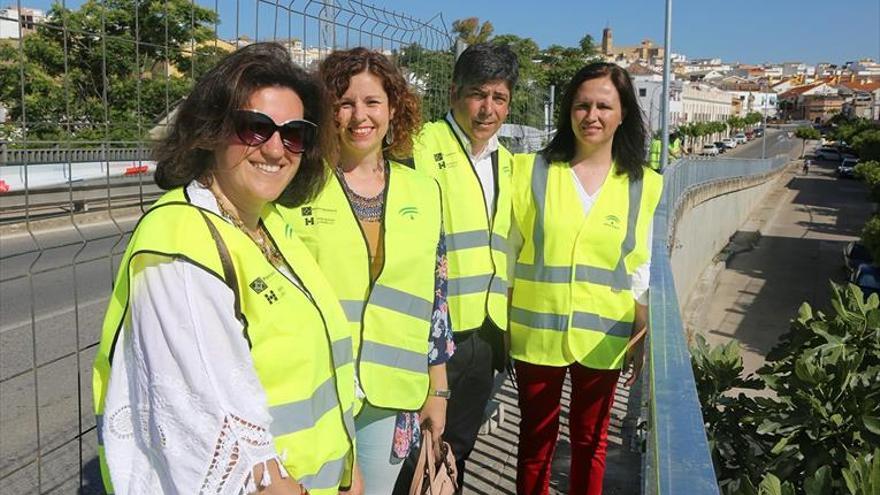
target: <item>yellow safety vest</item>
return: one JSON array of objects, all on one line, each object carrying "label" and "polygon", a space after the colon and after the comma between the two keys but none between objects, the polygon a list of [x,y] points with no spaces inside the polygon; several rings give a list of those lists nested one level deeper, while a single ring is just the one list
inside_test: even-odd
[{"label": "yellow safety vest", "polygon": [[634,182],[612,170],[603,184],[600,195],[588,215],[584,215],[569,164],[564,162],[547,163],[541,154],[516,155],[513,182],[513,214],[525,241],[516,262],[511,316],[511,357],[538,365],[565,366],[575,362],[594,369],[616,369],[621,367],[634,319],[634,303],[631,284],[634,270],[648,259],[649,253],[645,245],[649,227],[662,190],[662,177],[645,168],[643,179]]},{"label": "yellow safety vest", "polygon": [[427,355],[434,299],[436,256],[441,226],[441,206],[438,186],[434,180],[401,164],[393,162],[386,166],[387,185],[382,220],[384,263],[376,281],[371,283],[369,250],[360,225],[337,176],[332,174],[315,200],[297,209],[279,209],[313,255],[335,291],[345,311],[353,338],[359,382],[369,403],[376,407],[405,410],[417,410],[422,406],[428,393]]},{"label": "yellow safety vest", "polygon": [[102,476],[108,493],[114,493],[101,437],[105,397],[118,334],[129,312],[129,283],[137,272],[159,260],[178,259],[192,263],[223,280],[235,293],[236,311],[244,325],[243,338],[247,340],[257,375],[265,391],[272,421],[270,428],[278,453],[287,452],[284,466],[293,477],[315,494],[335,495],[344,476],[350,473],[353,454],[354,424],[353,420],[354,384],[351,341],[344,315],[332,290],[307,250],[271,204],[266,207],[261,218],[271,238],[302,284],[301,289],[270,264],[249,237],[218,215],[190,204],[182,187],[165,193],[140,221],[132,236],[121,264],[103,326],[102,337],[93,368],[93,391],[98,427]]},{"label": "yellow safety vest", "polygon": [[502,145],[493,158],[495,185],[495,216],[490,220],[486,206],[482,186],[473,164],[450,124],[444,120],[424,125],[414,142],[413,156],[416,169],[436,179],[440,186],[443,203],[443,224],[445,229],[448,261],[448,301],[451,324],[454,332],[478,329],[488,317],[499,329],[506,330],[508,322],[507,313],[507,257],[510,220],[510,180],[512,173],[512,156]]},{"label": "yellow safety vest", "polygon": [[670,143],[669,148],[670,154],[675,155],[675,158],[681,158],[681,141],[678,137]]},{"label": "yellow safety vest", "polygon": [[661,161],[662,141],[659,139],[652,139],[650,147],[649,158],[649,165],[651,169],[655,170],[659,170],[661,165]]}]

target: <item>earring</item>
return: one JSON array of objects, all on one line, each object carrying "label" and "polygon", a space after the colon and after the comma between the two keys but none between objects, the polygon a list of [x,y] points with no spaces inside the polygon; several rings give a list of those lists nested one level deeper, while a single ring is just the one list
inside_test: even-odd
[{"label": "earring", "polygon": [[389,147],[393,144],[394,140],[393,139],[393,134],[394,130],[393,127],[393,123],[389,122],[388,130],[387,131],[384,140],[386,146]]}]

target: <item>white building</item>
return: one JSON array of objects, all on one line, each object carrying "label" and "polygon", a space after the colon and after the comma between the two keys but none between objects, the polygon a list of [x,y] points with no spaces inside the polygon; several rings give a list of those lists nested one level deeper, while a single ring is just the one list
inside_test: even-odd
[{"label": "white building", "polygon": [[867,58],[869,59],[863,59],[856,62],[846,62],[845,68],[849,70],[853,73],[859,76],[880,76],[880,63],[875,62],[873,59]]},{"label": "white building", "polygon": [[[682,110],[679,124],[689,124],[699,122],[726,122],[733,112],[733,96],[730,92],[721,90],[704,83],[684,82],[681,100]],[[711,135],[702,137],[702,142],[714,142],[723,136],[718,135]],[[696,143],[694,151],[698,151],[702,143]]]},{"label": "white building", "polygon": [[[662,74],[641,74],[631,76],[648,131],[652,135],[661,128],[662,94]],[[672,130],[681,123],[682,107],[682,81],[672,80],[670,86],[669,126]]]},{"label": "white building", "polygon": [[43,10],[27,8],[24,7],[20,10],[14,7],[9,7],[5,8],[0,8],[0,39],[18,39],[20,34],[25,35],[34,31],[36,26],[46,18]]},{"label": "white building", "polygon": [[740,104],[740,112],[742,116],[752,112],[758,112],[768,118],[775,117],[777,112],[777,93],[768,89],[763,91],[750,91],[728,90],[735,100],[739,100]]}]

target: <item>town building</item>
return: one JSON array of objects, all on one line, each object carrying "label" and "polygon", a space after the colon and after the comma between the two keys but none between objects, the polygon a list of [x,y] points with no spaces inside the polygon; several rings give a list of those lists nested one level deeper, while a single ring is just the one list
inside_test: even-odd
[{"label": "town building", "polygon": [[18,39],[20,35],[24,36],[33,32],[36,30],[36,25],[44,21],[46,17],[43,10],[23,7],[19,8],[13,7],[7,7],[5,8],[0,8],[0,39]]}]

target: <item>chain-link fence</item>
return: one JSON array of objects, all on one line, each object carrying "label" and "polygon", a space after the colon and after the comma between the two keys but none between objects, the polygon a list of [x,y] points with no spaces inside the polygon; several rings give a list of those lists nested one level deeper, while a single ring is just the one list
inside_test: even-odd
[{"label": "chain-link fence", "polygon": [[454,60],[453,41],[440,14],[426,21],[353,0],[294,1],[90,0],[56,3],[44,14],[26,9],[20,2],[0,12],[5,34],[14,25],[13,37],[0,40],[0,116],[7,115],[0,125],[0,368],[0,493],[101,493],[91,389],[91,369],[104,312],[119,259],[137,220],[159,191],[150,178],[153,164],[148,160],[151,136],[157,135],[195,80],[225,54],[252,41],[276,40],[286,46],[294,60],[310,69],[334,49],[364,46],[384,52],[396,62],[422,99],[425,120],[441,117],[448,109],[448,89]]}]

